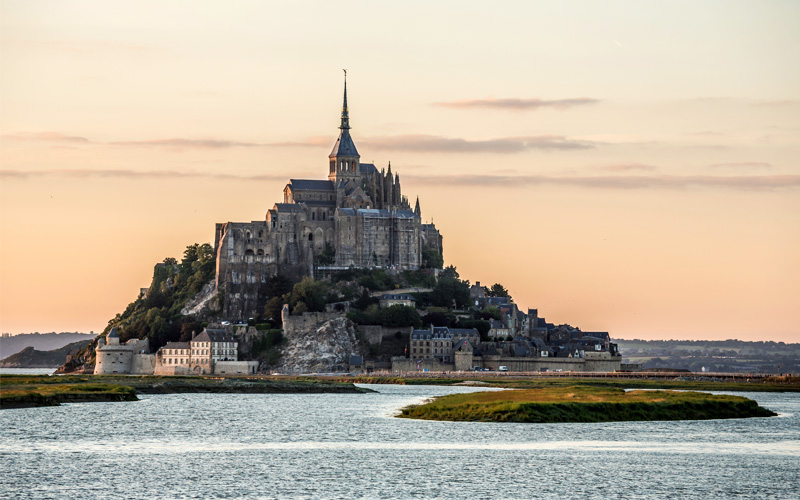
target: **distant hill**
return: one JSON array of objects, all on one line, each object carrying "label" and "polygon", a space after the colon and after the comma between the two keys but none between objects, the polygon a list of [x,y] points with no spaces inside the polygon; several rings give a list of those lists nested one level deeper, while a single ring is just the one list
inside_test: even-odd
[{"label": "distant hill", "polygon": [[68,344],[80,341],[90,340],[95,338],[97,334],[90,334],[74,332],[67,332],[57,333],[54,332],[50,333],[34,333],[0,337],[0,359],[4,358],[17,353],[28,347],[32,347],[39,351],[47,351],[61,348]]},{"label": "distant hill", "polygon": [[18,352],[4,359],[0,360],[0,368],[55,368],[64,364],[68,353],[81,348],[89,344],[90,340],[83,340],[81,341],[72,343],[54,350],[41,351],[29,346]]},{"label": "distant hill", "polygon": [[748,341],[734,340],[714,341],[698,340],[694,341],[678,340],[633,340],[615,339],[623,358],[623,363],[641,364],[644,369],[687,369],[694,372],[703,372],[770,373],[776,374],[789,373],[800,373],[800,343],[789,343],[769,341]]}]

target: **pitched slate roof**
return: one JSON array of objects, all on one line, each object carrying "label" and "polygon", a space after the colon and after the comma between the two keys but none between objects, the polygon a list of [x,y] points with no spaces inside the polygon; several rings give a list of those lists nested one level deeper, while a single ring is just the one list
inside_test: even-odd
[{"label": "pitched slate roof", "polygon": [[276,203],[273,208],[279,212],[299,212],[303,210],[298,204],[290,203]]},{"label": "pitched slate roof", "polygon": [[119,337],[117,332],[115,328],[113,326],[112,328],[108,335],[107,334],[107,338]]},{"label": "pitched slate roof", "polygon": [[417,301],[412,295],[406,294],[384,294],[379,297],[379,300],[402,300]]},{"label": "pitched slate roof", "polygon": [[479,333],[476,328],[449,328],[450,332],[454,337],[473,336],[479,336]]},{"label": "pitched slate roof", "polygon": [[190,342],[166,342],[168,343],[164,345],[162,349],[190,349]]},{"label": "pitched slate roof", "polygon": [[430,330],[413,330],[411,334],[411,340],[430,340],[433,334]]},{"label": "pitched slate roof", "polygon": [[359,165],[359,169],[360,173],[377,173],[378,171],[374,164],[368,163],[360,163]]},{"label": "pitched slate roof", "polygon": [[333,191],[334,189],[333,182],[326,180],[316,180],[294,179],[290,179],[290,184],[293,190],[306,190],[329,191]]},{"label": "pitched slate roof", "polygon": [[341,129],[339,137],[337,139],[329,156],[359,156],[357,150],[351,137],[348,129]]},{"label": "pitched slate roof", "polygon": [[221,329],[210,329],[206,328],[190,342],[234,342],[236,341],[232,334],[228,334],[225,330]]}]

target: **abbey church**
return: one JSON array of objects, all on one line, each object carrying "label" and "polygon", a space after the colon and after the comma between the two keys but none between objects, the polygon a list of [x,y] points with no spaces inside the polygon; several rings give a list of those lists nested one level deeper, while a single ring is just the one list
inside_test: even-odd
[{"label": "abbey church", "polygon": [[442,254],[442,237],[433,224],[423,224],[418,197],[412,211],[407,197],[402,194],[399,174],[392,174],[391,165],[379,171],[374,164],[360,162],[360,156],[350,133],[346,80],[339,135],[330,154],[327,180],[290,179],[283,191],[283,202],[274,204],[267,212],[264,220],[248,222],[229,222],[216,224],[215,247],[217,262],[216,286],[225,293],[223,316],[233,319],[246,319],[257,312],[259,287],[278,272],[296,276],[317,274],[337,269],[378,267],[401,270],[413,270],[421,268],[423,248]]}]

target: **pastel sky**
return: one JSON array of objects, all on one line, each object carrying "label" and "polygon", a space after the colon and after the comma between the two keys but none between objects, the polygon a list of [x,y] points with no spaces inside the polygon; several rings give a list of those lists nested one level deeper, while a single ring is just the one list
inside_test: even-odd
[{"label": "pastel sky", "polygon": [[0,331],[101,331],[150,281],[154,264],[196,242],[213,242],[215,222],[263,220],[289,178],[326,178],[328,155],[338,132],[343,68],[347,68],[352,135],[364,161],[392,167],[412,201],[419,194],[424,220],[433,220],[444,236],[445,260],[472,282],[505,284],[521,308],[537,308],[548,321],[608,332],[615,338],[727,339],[800,341],[800,44],[800,3],[795,1],[449,2],[76,1],[0,1]]}]

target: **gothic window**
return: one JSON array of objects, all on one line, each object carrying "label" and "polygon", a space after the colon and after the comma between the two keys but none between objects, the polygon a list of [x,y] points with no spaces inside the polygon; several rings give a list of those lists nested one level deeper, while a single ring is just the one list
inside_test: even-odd
[{"label": "gothic window", "polygon": [[312,220],[316,220],[316,214],[312,212]]},{"label": "gothic window", "polygon": [[258,238],[262,238],[263,236],[263,231],[259,231],[258,234]]},{"label": "gothic window", "polygon": [[309,241],[313,241],[313,234],[309,233],[308,238]]}]

